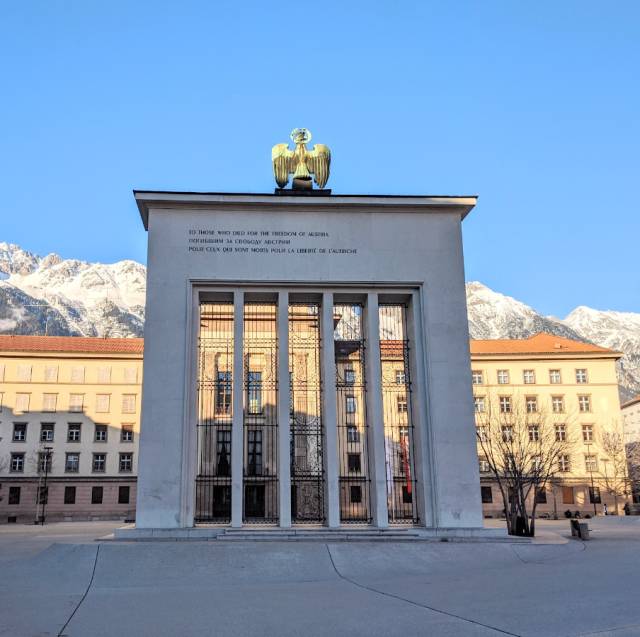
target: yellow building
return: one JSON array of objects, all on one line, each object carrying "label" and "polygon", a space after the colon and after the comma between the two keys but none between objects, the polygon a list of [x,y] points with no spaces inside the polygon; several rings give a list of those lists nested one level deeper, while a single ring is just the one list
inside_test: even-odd
[{"label": "yellow building", "polygon": [[68,337],[0,336],[0,522],[32,522],[40,515],[44,503],[47,520],[104,519],[133,516],[135,501],[143,346],[143,339],[115,339]]},{"label": "yellow building", "polygon": [[[603,434],[620,430],[620,407],[615,364],[622,354],[608,349],[544,333],[525,339],[493,340],[471,340],[472,379],[477,423],[481,422],[490,404],[497,404],[500,410],[516,410],[519,406],[523,412],[541,414],[555,430],[555,434],[571,441],[569,449],[559,460],[555,476],[544,492],[538,494],[538,514],[543,517],[563,514],[565,510],[579,511],[582,515],[615,511],[616,500],[620,514],[627,499],[620,489],[625,477],[616,475],[616,461],[603,448]],[[479,448],[479,459],[484,516],[498,516],[502,514],[503,504],[500,492],[492,478],[486,461]]]}]

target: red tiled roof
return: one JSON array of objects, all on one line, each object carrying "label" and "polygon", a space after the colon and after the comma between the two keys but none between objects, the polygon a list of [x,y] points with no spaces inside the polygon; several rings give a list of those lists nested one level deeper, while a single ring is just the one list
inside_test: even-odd
[{"label": "red tiled roof", "polygon": [[109,354],[142,354],[144,341],[142,338],[106,338],[84,337],[38,336],[4,335],[0,335],[0,351],[56,352],[104,353]]},{"label": "red tiled roof", "polygon": [[620,358],[622,354],[614,350],[542,332],[525,339],[515,339],[471,340],[470,345],[471,355],[498,354],[557,354],[568,353],[609,354]]}]

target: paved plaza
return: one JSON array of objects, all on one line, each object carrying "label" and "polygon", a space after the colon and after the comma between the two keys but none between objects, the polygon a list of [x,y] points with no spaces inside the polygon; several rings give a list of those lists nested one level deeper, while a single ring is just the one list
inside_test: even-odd
[{"label": "paved plaza", "polygon": [[242,542],[236,541],[123,543],[96,539],[108,537],[118,523],[59,523],[42,527],[7,525],[0,528],[0,635],[14,637],[66,635],[70,637],[133,636],[221,636],[418,635],[627,636],[640,635],[640,518],[608,517],[589,521],[593,532],[589,543],[569,539],[567,520],[540,522],[540,536],[534,544],[426,542]]}]

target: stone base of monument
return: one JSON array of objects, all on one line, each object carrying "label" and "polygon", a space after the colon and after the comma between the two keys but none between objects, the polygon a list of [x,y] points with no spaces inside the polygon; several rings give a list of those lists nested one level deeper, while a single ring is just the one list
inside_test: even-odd
[{"label": "stone base of monument", "polygon": [[489,528],[413,528],[394,527],[386,529],[359,527],[332,529],[321,527],[270,528],[262,525],[248,525],[242,528],[207,526],[191,528],[161,529],[141,529],[133,527],[122,527],[115,530],[114,540],[121,541],[307,541],[335,542],[340,541],[366,541],[411,542],[420,541],[453,542],[490,542],[531,543],[531,538],[509,536],[505,529]]}]

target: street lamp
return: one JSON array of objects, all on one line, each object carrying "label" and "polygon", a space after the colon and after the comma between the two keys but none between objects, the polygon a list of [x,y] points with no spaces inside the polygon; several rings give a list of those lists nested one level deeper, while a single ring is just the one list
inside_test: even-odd
[{"label": "street lamp", "polygon": [[593,475],[593,465],[591,452],[590,450],[591,446],[591,442],[587,442],[587,451],[589,459],[589,469],[591,485],[591,497],[593,505],[594,511],[594,517],[597,517],[597,510],[596,503],[594,482]]},{"label": "street lamp", "polygon": [[40,497],[41,510],[40,519],[40,524],[44,526],[45,518],[45,510],[48,499],[47,484],[48,476],[48,472],[52,449],[50,446],[44,446],[44,481],[39,495]]}]

